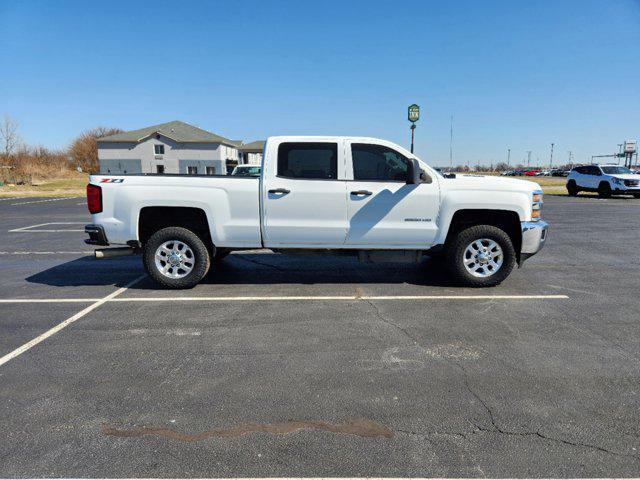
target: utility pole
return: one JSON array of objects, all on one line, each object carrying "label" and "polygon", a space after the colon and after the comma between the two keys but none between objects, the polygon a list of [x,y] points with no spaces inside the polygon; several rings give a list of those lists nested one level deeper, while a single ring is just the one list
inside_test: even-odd
[{"label": "utility pole", "polygon": [[530,165],[531,155],[532,151],[530,150],[528,151],[527,152],[527,166],[529,169]]},{"label": "utility pole", "polygon": [[572,166],[572,151],[568,151],[569,159],[569,164],[571,168]]},{"label": "utility pole", "polygon": [[453,163],[452,156],[452,151],[453,131],[453,115],[451,115],[450,130],[450,153],[449,157],[450,163],[450,170],[452,170]]},{"label": "utility pole", "polygon": [[553,163],[553,157],[554,143],[551,143],[550,160],[549,167],[551,170]]},{"label": "utility pole", "polygon": [[511,149],[509,148],[508,150],[507,165],[510,166],[510,161]]}]

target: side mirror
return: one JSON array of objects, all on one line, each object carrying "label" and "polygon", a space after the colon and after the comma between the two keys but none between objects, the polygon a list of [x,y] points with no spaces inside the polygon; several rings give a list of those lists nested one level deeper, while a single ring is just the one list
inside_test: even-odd
[{"label": "side mirror", "polygon": [[415,159],[410,159],[409,162],[407,172],[407,178],[406,183],[409,184],[432,183],[432,179],[425,171],[420,168],[419,162]]}]

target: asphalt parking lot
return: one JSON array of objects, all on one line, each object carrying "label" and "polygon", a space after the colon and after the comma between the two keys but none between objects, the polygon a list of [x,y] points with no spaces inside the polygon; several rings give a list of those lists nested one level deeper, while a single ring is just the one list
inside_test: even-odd
[{"label": "asphalt parking lot", "polygon": [[[543,215],[552,226],[546,248],[497,288],[476,290],[453,287],[442,273],[421,265],[364,265],[348,258],[309,258],[245,252],[231,255],[192,291],[160,291],[146,278],[138,257],[94,261],[80,231],[89,218],[83,199],[0,199],[0,357],[7,359],[0,367],[0,477],[226,477],[323,476],[527,477],[640,476],[640,223],[640,200],[547,196]],[[81,312],[76,320],[23,352],[20,347]]]}]

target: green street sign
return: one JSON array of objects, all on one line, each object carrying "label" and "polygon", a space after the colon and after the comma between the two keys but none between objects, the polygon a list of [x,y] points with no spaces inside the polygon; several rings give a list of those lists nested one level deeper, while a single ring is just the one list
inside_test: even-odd
[{"label": "green street sign", "polygon": [[408,107],[408,119],[409,121],[414,123],[419,120],[420,114],[420,108],[417,104],[413,104]]}]

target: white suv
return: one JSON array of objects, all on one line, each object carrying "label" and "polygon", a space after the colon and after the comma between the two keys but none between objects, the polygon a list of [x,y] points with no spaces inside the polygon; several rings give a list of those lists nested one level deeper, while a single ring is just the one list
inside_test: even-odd
[{"label": "white suv", "polygon": [[599,196],[607,198],[614,194],[625,194],[632,195],[636,198],[640,198],[640,175],[634,173],[630,170],[624,167],[617,165],[587,165],[574,168],[570,173],[567,179],[567,191],[570,196],[575,196],[581,191],[597,192]]}]

